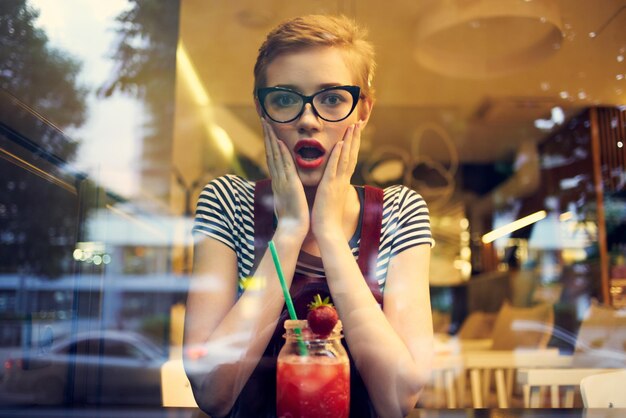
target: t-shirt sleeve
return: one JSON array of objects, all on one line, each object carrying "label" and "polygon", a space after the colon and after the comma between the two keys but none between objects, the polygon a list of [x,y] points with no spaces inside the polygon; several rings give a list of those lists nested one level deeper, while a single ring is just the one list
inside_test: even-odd
[{"label": "t-shirt sleeve", "polygon": [[197,203],[194,224],[192,229],[193,235],[203,234],[223,243],[235,251],[235,244],[233,235],[234,225],[234,210],[233,205],[235,201],[234,188],[230,185],[227,177],[221,177],[213,180],[204,187],[200,195]]},{"label": "t-shirt sleeve", "polygon": [[398,202],[399,208],[397,229],[392,252],[392,256],[413,247],[426,244],[431,246],[434,246],[430,225],[429,211],[426,203],[421,195],[406,187],[402,187],[401,191],[398,195]]}]

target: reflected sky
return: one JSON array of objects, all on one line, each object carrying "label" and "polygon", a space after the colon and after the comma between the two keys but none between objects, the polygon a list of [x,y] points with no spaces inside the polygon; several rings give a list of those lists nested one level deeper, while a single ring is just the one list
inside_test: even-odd
[{"label": "reflected sky", "polygon": [[88,110],[86,122],[79,128],[66,131],[69,136],[80,141],[81,145],[75,164],[78,169],[88,173],[95,181],[124,196],[129,197],[136,195],[139,189],[138,176],[140,148],[145,112],[141,104],[136,99],[115,93],[111,98],[97,98],[96,91],[109,77],[113,63],[109,58],[116,35],[113,29],[115,16],[129,7],[127,0],[29,0],[30,5],[41,11],[37,25],[46,32],[53,47],[62,49],[84,63],[79,81],[90,89],[87,101]]}]

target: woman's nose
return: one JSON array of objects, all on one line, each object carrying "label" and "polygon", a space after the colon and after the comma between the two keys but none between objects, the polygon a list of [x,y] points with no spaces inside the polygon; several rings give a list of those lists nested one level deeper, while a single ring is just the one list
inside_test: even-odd
[{"label": "woman's nose", "polygon": [[320,124],[321,124],[321,120],[315,112],[311,104],[307,103],[304,108],[303,112],[297,120],[297,125],[299,129],[310,129],[315,128],[315,129],[319,128]]}]

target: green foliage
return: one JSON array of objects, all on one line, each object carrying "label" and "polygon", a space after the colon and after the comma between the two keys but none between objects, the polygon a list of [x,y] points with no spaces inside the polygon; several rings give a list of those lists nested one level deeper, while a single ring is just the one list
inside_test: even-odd
[{"label": "green foliage", "polygon": [[17,155],[12,159],[0,159],[0,273],[53,278],[74,272],[72,254],[79,232],[80,203],[72,186],[80,182],[81,175],[73,172],[69,165],[77,151],[78,143],[64,135],[60,129],[79,126],[85,122],[87,89],[77,82],[82,63],[60,50],[52,47],[45,32],[36,26],[39,13],[24,0],[0,0],[0,147],[9,155]]},{"label": "green foliage", "polygon": [[179,1],[137,0],[130,0],[131,8],[121,13],[116,19],[117,24],[116,31],[118,37],[112,57],[117,63],[112,80],[100,89],[101,94],[109,96],[116,91],[128,93],[137,97],[148,98],[155,94],[159,93],[158,87],[163,87],[167,90],[172,87],[171,82],[175,74],[176,62],[175,58],[178,34]]},{"label": "green foliage", "polygon": [[[142,169],[146,174],[144,181],[149,177],[154,177],[155,173],[161,173],[154,186],[162,188],[165,182],[159,179],[168,178],[170,174],[170,168],[163,164],[165,156],[171,154],[171,140],[173,132],[175,77],[176,73],[176,51],[178,40],[179,0],[129,0],[130,8],[116,17],[116,32],[118,37],[113,47],[114,72],[107,83],[99,88],[99,95],[107,97],[118,91],[143,100],[148,110],[149,120],[144,128],[146,133],[143,139]],[[148,190],[153,195],[165,198],[166,190]]]},{"label": "green foliage", "polygon": [[39,13],[27,4],[26,0],[1,0],[0,5],[0,87],[6,90],[40,114],[44,115],[60,128],[80,126],[85,121],[86,111],[85,99],[88,90],[77,82],[82,63],[65,52],[52,47],[45,32],[35,25]]}]

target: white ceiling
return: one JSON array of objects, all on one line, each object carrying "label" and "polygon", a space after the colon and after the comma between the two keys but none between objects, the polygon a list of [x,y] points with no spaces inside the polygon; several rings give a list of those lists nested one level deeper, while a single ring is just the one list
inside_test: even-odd
[{"label": "white ceiling", "polygon": [[[527,140],[539,141],[548,134],[534,127],[534,119],[549,117],[552,106],[561,105],[568,117],[589,105],[626,105],[626,61],[617,57],[626,55],[626,0],[557,0],[563,33],[562,45],[544,61],[507,75],[478,79],[454,77],[438,74],[421,66],[415,58],[416,30],[421,20],[428,16],[435,0],[342,1],[312,0],[304,2],[289,0],[231,0],[182,0],[181,21],[181,39],[206,91],[213,103],[228,108],[238,120],[253,131],[261,133],[252,103],[252,71],[258,47],[269,30],[283,19],[307,13],[342,13],[352,17],[369,29],[370,37],[376,48],[378,67],[374,82],[377,92],[377,102],[370,123],[364,135],[363,155],[370,155],[382,145],[398,146],[410,153],[411,145],[438,161],[449,162],[453,151],[464,163],[486,163],[511,159],[521,142]],[[513,40],[513,36],[530,37],[533,33],[517,34],[499,40],[498,48]],[[447,135],[453,145],[452,151],[438,138]],[[587,34],[600,28],[611,20],[595,39]],[[456,0],[457,4],[478,2],[482,0]],[[541,0],[510,0],[520,2]]]}]

